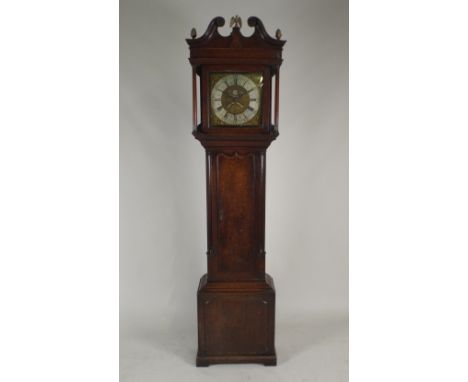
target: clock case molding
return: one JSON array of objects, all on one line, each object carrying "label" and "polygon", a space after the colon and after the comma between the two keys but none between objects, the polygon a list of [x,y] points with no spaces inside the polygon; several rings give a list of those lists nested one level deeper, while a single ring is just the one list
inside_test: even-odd
[{"label": "clock case molding", "polygon": [[[279,69],[282,62],[282,48],[285,43],[278,29],[275,39],[268,35],[260,19],[253,17],[248,18],[248,25],[255,29],[251,36],[243,36],[240,31],[241,19],[237,16],[231,19],[232,33],[223,37],[217,29],[226,23],[222,17],[213,18],[203,36],[196,38],[196,32],[192,29],[192,38],[186,40],[190,49],[190,62],[192,66],[193,100],[193,135],[202,144],[206,151],[208,271],[200,280],[197,295],[198,329],[198,351],[196,361],[197,366],[206,366],[217,363],[261,363],[267,365],[277,365],[274,341],[275,307],[275,290],[273,280],[265,271],[265,193],[266,149],[278,135],[279,79]],[[262,92],[260,126],[253,127],[231,126],[210,126],[210,73],[220,73],[263,72],[264,82]],[[197,76],[199,76],[201,88],[197,90]],[[198,109],[199,105],[201,114],[198,124]],[[273,80],[275,92],[272,97]]]}]

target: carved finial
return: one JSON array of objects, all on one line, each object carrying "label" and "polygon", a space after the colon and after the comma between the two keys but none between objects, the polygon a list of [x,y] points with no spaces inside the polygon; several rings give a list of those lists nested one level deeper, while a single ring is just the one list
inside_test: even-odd
[{"label": "carved finial", "polygon": [[197,35],[197,32],[195,28],[192,28],[190,34],[193,40]]},{"label": "carved finial", "polygon": [[275,33],[277,39],[280,40],[281,40],[282,34],[281,30],[279,29],[277,29],[276,31],[276,35]]},{"label": "carved finial", "polygon": [[232,17],[230,21],[230,27],[233,28],[241,28],[242,26],[242,22],[241,18],[237,15],[233,17]]}]

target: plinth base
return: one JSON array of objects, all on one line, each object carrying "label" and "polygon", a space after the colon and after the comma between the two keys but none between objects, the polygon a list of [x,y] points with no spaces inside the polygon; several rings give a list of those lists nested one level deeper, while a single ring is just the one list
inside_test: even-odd
[{"label": "plinth base", "polygon": [[226,282],[207,282],[207,274],[201,278],[197,294],[198,306],[198,352],[196,362],[197,366],[207,366],[211,364],[228,363],[258,363],[270,366],[276,365],[276,354],[274,344],[275,301],[275,292],[272,278],[268,275],[260,281]]},{"label": "plinth base", "polygon": [[196,362],[196,366],[201,367],[206,367],[213,364],[243,363],[252,363],[263,364],[266,366],[276,366],[277,364],[276,354],[274,353],[271,355],[261,355],[257,356],[253,355],[235,356],[201,356],[197,355]]}]

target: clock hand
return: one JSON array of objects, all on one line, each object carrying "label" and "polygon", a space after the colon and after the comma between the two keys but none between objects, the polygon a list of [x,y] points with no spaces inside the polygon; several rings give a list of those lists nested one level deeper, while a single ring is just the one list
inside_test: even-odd
[{"label": "clock hand", "polygon": [[226,101],[231,101],[228,105],[228,106],[234,102],[235,100],[232,96],[226,95],[225,94]]},{"label": "clock hand", "polygon": [[245,90],[240,93],[238,97],[239,98],[243,96],[244,95],[249,93],[255,89],[255,87],[253,87],[253,88],[249,90]]},{"label": "clock hand", "polygon": [[237,104],[242,107],[245,105],[243,105],[239,102],[236,100],[233,101],[228,103],[227,106],[228,107],[232,105]]},{"label": "clock hand", "polygon": [[232,105],[236,104],[240,106],[241,107],[245,106],[243,105],[239,102],[235,101],[234,101],[230,103],[225,107],[228,108]]}]

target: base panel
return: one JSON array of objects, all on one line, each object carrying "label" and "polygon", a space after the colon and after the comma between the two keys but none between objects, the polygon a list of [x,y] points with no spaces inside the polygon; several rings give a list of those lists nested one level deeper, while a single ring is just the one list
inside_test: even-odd
[{"label": "base panel", "polygon": [[206,366],[210,364],[229,363],[258,363],[271,366],[276,365],[276,355],[274,343],[275,303],[275,292],[273,282],[270,276],[266,276],[265,280],[227,283],[223,282],[209,282],[205,274],[201,279],[197,295],[198,305],[198,343],[197,366]]}]

